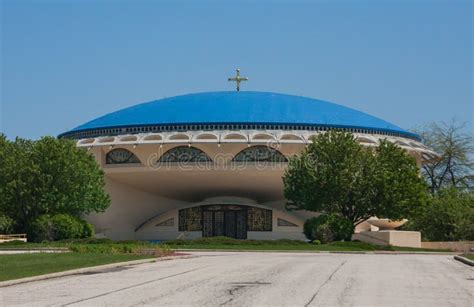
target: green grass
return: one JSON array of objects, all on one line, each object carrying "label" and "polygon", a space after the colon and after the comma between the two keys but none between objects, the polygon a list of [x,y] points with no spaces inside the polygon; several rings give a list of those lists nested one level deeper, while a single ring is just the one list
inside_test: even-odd
[{"label": "green grass", "polygon": [[283,240],[241,240],[225,237],[215,237],[211,238],[203,238],[191,240],[171,240],[160,244],[137,241],[128,241],[116,242],[100,239],[74,240],[45,243],[8,243],[0,244],[0,248],[27,248],[32,249],[39,248],[64,247],[76,252],[116,253],[149,254],[149,251],[156,251],[155,255],[165,255],[171,253],[171,249],[243,250],[266,251],[278,250],[283,251],[323,251],[342,252],[346,251],[355,252],[380,251],[401,251],[420,252],[424,251],[435,252],[449,252],[449,250],[438,250],[418,248],[399,247],[389,246],[382,246],[361,242],[335,242],[327,244],[314,244],[302,241],[282,239]]},{"label": "green grass", "polygon": [[474,261],[474,254],[461,254],[463,255],[459,255],[470,260]]},{"label": "green grass", "polygon": [[334,242],[326,244],[314,244],[301,241],[291,240],[269,240],[265,241],[253,240],[239,240],[223,237],[216,237],[212,238],[206,238],[191,240],[179,240],[167,241],[166,245],[173,249],[192,249],[235,250],[248,250],[263,251],[267,250],[292,251],[323,251],[342,252],[346,251],[353,252],[382,251],[388,251],[433,252],[446,252],[450,250],[438,250],[419,248],[400,247],[390,246],[382,246],[361,242]]},{"label": "green grass", "polygon": [[91,267],[106,264],[150,258],[150,256],[137,255],[131,254],[116,254],[94,253],[33,253],[29,254],[0,255],[0,281],[10,280],[15,279],[34,276],[86,267]]},{"label": "green grass", "polygon": [[165,256],[171,254],[172,252],[167,245],[152,243],[141,241],[125,241],[117,242],[107,239],[72,239],[62,241],[39,243],[28,243],[17,241],[15,241],[0,243],[0,249],[53,249],[58,248],[67,249],[74,252],[85,253],[95,253],[118,254],[135,254],[161,256]]}]

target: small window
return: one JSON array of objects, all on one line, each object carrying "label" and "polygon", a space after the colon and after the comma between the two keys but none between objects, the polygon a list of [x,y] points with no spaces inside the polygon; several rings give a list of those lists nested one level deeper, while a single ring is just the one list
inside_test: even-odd
[{"label": "small window", "polygon": [[160,158],[158,162],[171,162],[178,163],[199,162],[210,162],[212,161],[210,157],[200,149],[194,147],[184,146],[179,146],[169,150],[163,154]]},{"label": "small window", "polygon": [[253,146],[249,148],[244,149],[235,156],[233,160],[235,162],[288,162],[287,158],[277,150],[270,147],[265,146]]},{"label": "small window", "polygon": [[171,219],[168,219],[157,224],[154,226],[161,227],[170,227],[174,226],[174,218],[169,218]]},{"label": "small window", "polygon": [[293,223],[283,219],[279,218],[277,220],[277,225],[283,227],[297,227],[297,225]]},{"label": "small window", "polygon": [[106,158],[106,164],[135,164],[135,163],[139,164],[140,160],[131,152],[127,150],[122,148],[118,148],[111,151],[107,153]]}]

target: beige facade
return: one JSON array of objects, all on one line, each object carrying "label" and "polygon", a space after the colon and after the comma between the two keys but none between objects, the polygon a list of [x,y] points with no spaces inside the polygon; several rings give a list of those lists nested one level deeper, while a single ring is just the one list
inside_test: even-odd
[{"label": "beige facade", "polygon": [[[217,131],[169,132],[97,137],[77,140],[77,146],[88,148],[106,174],[106,188],[112,200],[111,206],[104,213],[92,214],[86,218],[95,226],[98,235],[116,240],[134,239],[143,240],[166,240],[180,238],[194,238],[202,236],[203,230],[187,231],[180,229],[180,210],[193,207],[215,205],[238,205],[244,208],[259,208],[271,211],[271,231],[247,231],[247,239],[303,239],[302,226],[305,220],[316,214],[307,212],[285,210],[285,201],[283,195],[282,175],[286,166],[285,162],[266,163],[252,162],[233,162],[233,158],[243,150],[257,146],[271,147],[287,157],[297,154],[311,141],[311,137],[322,132],[308,131],[242,131]],[[377,146],[379,139],[386,139],[399,145],[416,158],[418,165],[435,154],[415,140],[392,136],[358,133],[353,133],[364,146]],[[179,146],[199,149],[213,161],[203,163],[158,163],[163,154]],[[125,163],[111,164],[107,163],[107,153],[119,148],[127,150],[138,158],[139,163]]]}]

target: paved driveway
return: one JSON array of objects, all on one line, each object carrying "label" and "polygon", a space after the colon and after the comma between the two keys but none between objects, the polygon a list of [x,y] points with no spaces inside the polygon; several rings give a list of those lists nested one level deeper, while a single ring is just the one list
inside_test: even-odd
[{"label": "paved driveway", "polygon": [[38,306],[51,305],[115,306],[146,305],[181,305],[210,306],[225,305],[282,306],[470,306],[474,306],[474,269],[458,262],[447,255],[377,255],[290,253],[222,253],[200,252],[195,258],[164,261],[84,275],[79,275],[0,288],[0,306],[20,304]]}]

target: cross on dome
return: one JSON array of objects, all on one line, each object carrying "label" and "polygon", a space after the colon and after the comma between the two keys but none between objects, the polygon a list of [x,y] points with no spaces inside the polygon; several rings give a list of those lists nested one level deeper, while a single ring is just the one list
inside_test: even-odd
[{"label": "cross on dome", "polygon": [[237,91],[240,91],[240,82],[243,81],[248,81],[248,78],[246,77],[241,77],[240,74],[240,69],[236,69],[236,76],[234,77],[228,78],[228,81],[235,81],[236,83],[236,87]]}]

